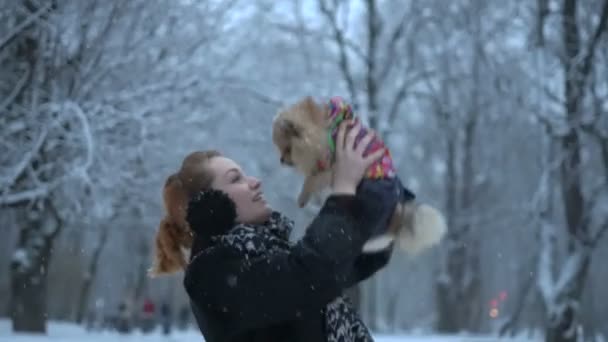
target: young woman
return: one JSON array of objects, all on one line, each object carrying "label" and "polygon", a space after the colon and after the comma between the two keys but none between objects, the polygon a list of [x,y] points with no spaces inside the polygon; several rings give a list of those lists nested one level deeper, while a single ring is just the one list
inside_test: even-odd
[{"label": "young woman", "polygon": [[[331,194],[300,240],[294,243],[288,240],[293,221],[272,210],[264,198],[260,181],[247,175],[237,163],[215,151],[195,152],[186,157],[179,171],[168,177],[163,193],[167,216],[162,220],[156,239],[156,262],[152,271],[158,275],[185,269],[184,285],[200,329],[207,342],[232,341],[245,342],[350,342],[373,341],[368,330],[342,294],[344,290],[369,277],[388,262],[391,249],[375,254],[361,254],[361,248],[379,222],[378,198],[371,194],[357,194],[357,187],[367,167],[382,156],[382,150],[365,157],[362,153],[373,137],[370,133],[356,147],[354,141],[360,127],[356,126],[346,135],[346,123],[339,130],[335,161],[336,167]],[[183,248],[191,250],[189,263],[184,257]]]}]

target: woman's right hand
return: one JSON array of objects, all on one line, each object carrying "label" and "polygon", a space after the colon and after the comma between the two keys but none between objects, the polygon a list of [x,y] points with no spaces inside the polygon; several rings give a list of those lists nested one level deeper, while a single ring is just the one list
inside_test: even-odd
[{"label": "woman's right hand", "polygon": [[356,138],[362,128],[358,120],[346,135],[347,126],[352,125],[352,121],[348,121],[341,124],[337,135],[334,170],[332,182],[333,194],[355,194],[358,185],[362,179],[367,169],[376,161],[381,158],[385,150],[381,149],[372,153],[364,157],[364,153],[374,136],[375,133],[368,131],[355,148]]}]

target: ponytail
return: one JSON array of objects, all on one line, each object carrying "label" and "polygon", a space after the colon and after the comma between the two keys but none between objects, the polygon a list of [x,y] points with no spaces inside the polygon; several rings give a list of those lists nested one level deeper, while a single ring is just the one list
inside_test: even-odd
[{"label": "ponytail", "polygon": [[183,270],[187,264],[185,252],[193,247],[193,234],[186,220],[186,214],[189,198],[200,191],[209,188],[213,180],[213,174],[204,166],[210,159],[222,155],[213,149],[206,151],[195,151],[186,156],[179,171],[169,176],[166,181],[163,188],[163,198],[166,215],[161,221],[155,240],[155,253],[153,265],[149,271],[150,276],[155,276],[172,273]]},{"label": "ponytail", "polygon": [[153,266],[149,271],[150,276],[157,276],[165,274],[169,274],[183,270],[187,264],[183,248],[189,249],[192,244],[192,234],[185,220],[185,212],[187,204],[187,194],[178,176],[174,174],[169,177],[166,182],[164,187],[163,196],[167,215],[161,221],[155,240],[155,258]]}]

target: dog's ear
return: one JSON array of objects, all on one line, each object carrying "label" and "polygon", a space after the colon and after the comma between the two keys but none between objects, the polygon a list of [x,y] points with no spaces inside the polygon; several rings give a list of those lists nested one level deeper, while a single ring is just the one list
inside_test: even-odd
[{"label": "dog's ear", "polygon": [[306,96],[303,100],[302,102],[304,105],[308,110],[312,110],[316,108],[317,105],[312,96]]},{"label": "dog's ear", "polygon": [[298,127],[291,120],[287,119],[281,119],[277,123],[281,131],[288,137],[299,137],[300,135],[300,131]]},{"label": "dog's ear", "polygon": [[303,99],[302,104],[306,111],[310,115],[310,119],[317,124],[321,125],[325,123],[326,106],[320,106],[311,96],[307,96]]}]

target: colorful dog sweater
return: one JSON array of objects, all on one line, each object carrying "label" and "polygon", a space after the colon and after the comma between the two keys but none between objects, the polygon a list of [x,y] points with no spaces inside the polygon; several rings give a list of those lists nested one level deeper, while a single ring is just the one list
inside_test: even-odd
[{"label": "colorful dog sweater", "polygon": [[[332,97],[329,102],[329,113],[330,125],[327,133],[327,137],[329,145],[328,157],[317,161],[317,167],[319,171],[327,169],[334,158],[336,144],[335,143],[339,126],[342,121],[346,120],[350,120],[355,117],[351,106],[344,101],[339,97]],[[376,179],[393,178],[396,174],[392,159],[390,152],[383,142],[379,137],[374,137],[364,154],[367,155],[385,147],[385,152],[383,156],[369,167],[364,178]],[[364,126],[355,140],[357,145],[368,131]]]}]

